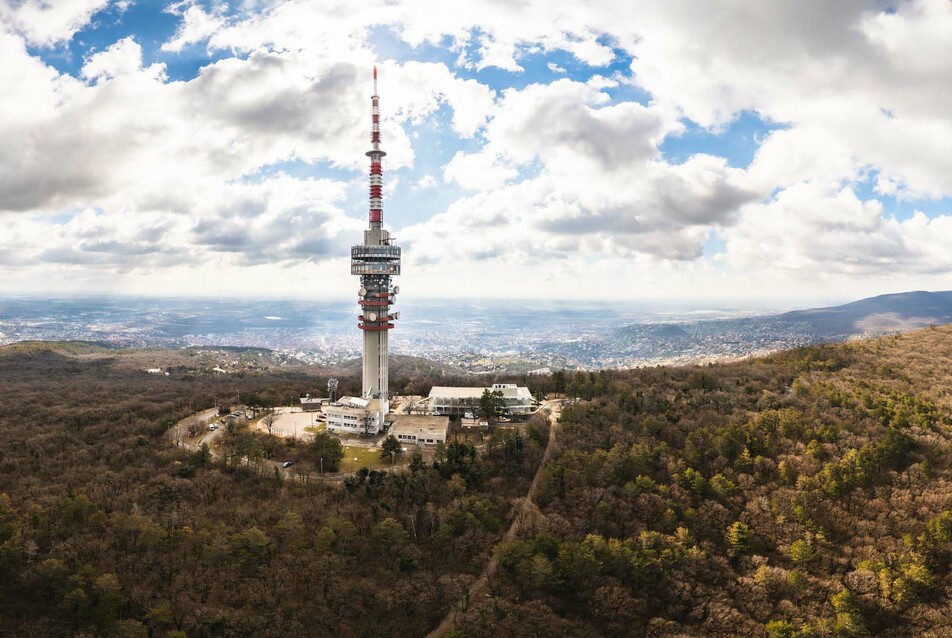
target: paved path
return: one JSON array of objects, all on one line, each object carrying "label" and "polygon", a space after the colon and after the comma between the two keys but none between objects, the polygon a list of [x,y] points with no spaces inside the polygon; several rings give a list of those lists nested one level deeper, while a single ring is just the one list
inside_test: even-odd
[{"label": "paved path", "polygon": [[[558,420],[561,408],[561,402],[551,401],[543,409],[551,407],[551,412],[549,416],[550,428],[548,441],[541,461],[527,493],[515,506],[517,511],[509,528],[497,545],[514,541],[528,522],[542,515],[534,503],[542,468],[550,461],[554,451],[557,434]],[[458,619],[466,610],[467,603],[477,603],[486,595],[489,584],[499,571],[499,559],[494,550],[480,576],[470,586],[464,598],[453,607],[437,628],[428,634],[426,638],[441,638],[454,628]]]},{"label": "paved path", "polygon": [[[208,443],[210,449],[216,436],[222,431],[221,428],[212,431],[208,431],[206,422],[217,417],[218,412],[217,408],[209,408],[209,409],[190,415],[177,423],[169,430],[168,434],[174,444],[192,451],[198,451],[203,443]],[[188,425],[194,420],[198,420],[202,424],[203,432],[196,442],[188,442],[187,431]]]}]

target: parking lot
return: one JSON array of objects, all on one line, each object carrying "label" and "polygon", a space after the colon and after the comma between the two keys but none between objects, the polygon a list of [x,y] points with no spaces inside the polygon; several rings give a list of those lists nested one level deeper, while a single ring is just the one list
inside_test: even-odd
[{"label": "parking lot", "polygon": [[[277,436],[288,437],[304,440],[310,440],[313,436],[312,432],[308,432],[306,428],[313,428],[324,429],[324,423],[317,420],[317,412],[305,412],[297,407],[283,407],[275,409],[275,420],[272,427],[272,434]],[[268,432],[264,417],[257,422],[257,430],[264,432]]]}]

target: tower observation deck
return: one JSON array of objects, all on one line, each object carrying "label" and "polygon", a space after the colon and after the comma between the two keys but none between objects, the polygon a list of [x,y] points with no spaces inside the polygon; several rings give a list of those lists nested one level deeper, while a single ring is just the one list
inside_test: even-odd
[{"label": "tower observation deck", "polygon": [[393,243],[388,231],[382,228],[382,159],[386,154],[380,147],[379,108],[379,97],[377,93],[377,69],[373,67],[374,91],[371,99],[372,107],[371,149],[366,154],[370,159],[370,197],[369,226],[363,235],[363,243],[351,247],[351,274],[361,277],[357,300],[361,310],[358,327],[363,333],[363,397],[378,400],[380,415],[389,413],[388,378],[388,333],[394,326],[393,321],[399,318],[399,313],[390,311],[400,288],[392,285],[392,277],[400,274],[401,264],[401,249]]}]

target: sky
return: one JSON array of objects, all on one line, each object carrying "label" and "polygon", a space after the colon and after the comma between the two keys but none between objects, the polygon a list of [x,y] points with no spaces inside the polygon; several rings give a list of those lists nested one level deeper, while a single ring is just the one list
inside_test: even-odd
[{"label": "sky", "polygon": [[694,0],[504,1],[362,0],[0,0],[0,293],[84,293],[345,298],[358,287],[348,268],[349,246],[360,242],[367,220],[371,69],[378,65],[385,189],[384,221],[404,250],[401,290],[418,298],[451,297],[635,300],[696,299],[790,306],[916,289],[952,288],[952,0]]}]

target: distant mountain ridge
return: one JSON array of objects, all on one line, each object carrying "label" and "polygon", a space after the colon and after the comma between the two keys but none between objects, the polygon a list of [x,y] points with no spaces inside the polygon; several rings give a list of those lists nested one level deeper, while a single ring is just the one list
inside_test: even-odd
[{"label": "distant mountain ridge", "polygon": [[617,327],[605,336],[578,343],[547,343],[549,350],[573,358],[584,366],[601,367],[643,365],[700,363],[755,355],[823,342],[842,341],[858,336],[872,336],[909,331],[933,325],[952,323],[952,291],[914,291],[875,296],[838,306],[791,311],[780,314],[664,323],[632,323]]},{"label": "distant mountain ridge", "polygon": [[833,336],[907,331],[932,325],[938,325],[952,322],[952,291],[914,291],[901,293],[886,294],[860,300],[839,306],[793,311],[776,316],[773,320],[786,323],[806,323],[816,336]]}]

